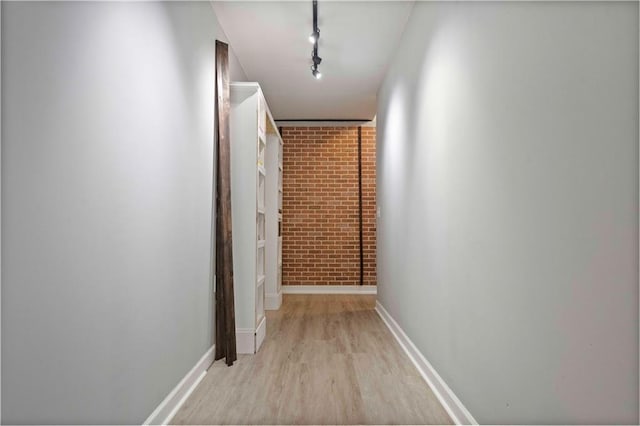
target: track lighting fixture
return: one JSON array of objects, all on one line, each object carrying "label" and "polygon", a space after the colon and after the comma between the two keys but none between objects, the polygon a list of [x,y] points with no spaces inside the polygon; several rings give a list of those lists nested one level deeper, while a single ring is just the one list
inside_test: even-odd
[{"label": "track lighting fixture", "polygon": [[309,39],[310,43],[315,44],[319,38],[320,35],[318,30],[317,29],[313,31],[309,37]]},{"label": "track lighting fixture", "polygon": [[318,46],[320,35],[320,31],[317,24],[317,19],[318,15],[317,10],[317,0],[312,0],[313,14],[313,31],[309,37],[309,41],[313,44],[312,57],[312,61],[313,65],[311,66],[312,74],[316,79],[320,79],[322,76],[321,72],[318,69],[318,67],[322,61],[318,54]]}]

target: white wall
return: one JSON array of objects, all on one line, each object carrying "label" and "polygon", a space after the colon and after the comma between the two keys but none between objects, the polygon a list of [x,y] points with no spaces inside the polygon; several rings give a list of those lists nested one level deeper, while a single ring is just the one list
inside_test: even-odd
[{"label": "white wall", "polygon": [[[213,298],[210,280],[213,164],[214,40],[225,38],[209,3],[3,2],[2,21],[2,419],[6,423],[141,423],[213,343]],[[235,58],[231,57],[232,79],[246,79]]]},{"label": "white wall", "polygon": [[392,65],[378,95],[378,202],[382,211],[378,226],[378,298],[480,423],[638,423],[638,4],[601,2],[458,2],[454,3],[417,3]]}]

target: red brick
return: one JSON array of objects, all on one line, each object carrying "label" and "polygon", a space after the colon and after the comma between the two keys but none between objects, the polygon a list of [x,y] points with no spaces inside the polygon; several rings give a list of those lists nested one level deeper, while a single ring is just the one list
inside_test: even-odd
[{"label": "red brick", "polygon": [[[357,127],[323,127],[319,128],[284,128],[282,133],[284,142],[283,205],[283,285],[337,284],[354,285],[359,283],[358,179],[357,156]],[[375,128],[362,128],[362,159],[364,276],[365,284],[376,284],[375,151]]]}]

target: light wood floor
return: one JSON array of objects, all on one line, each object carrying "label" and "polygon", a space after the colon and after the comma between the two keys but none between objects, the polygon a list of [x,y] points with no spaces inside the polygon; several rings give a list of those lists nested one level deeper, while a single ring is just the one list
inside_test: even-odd
[{"label": "light wood floor", "polygon": [[215,362],[203,380],[174,417],[173,424],[451,424],[450,418],[374,310],[375,296],[356,295],[285,295],[283,305],[279,311],[269,311],[267,315],[267,337],[257,355],[240,355],[238,361],[228,368],[222,360]]}]

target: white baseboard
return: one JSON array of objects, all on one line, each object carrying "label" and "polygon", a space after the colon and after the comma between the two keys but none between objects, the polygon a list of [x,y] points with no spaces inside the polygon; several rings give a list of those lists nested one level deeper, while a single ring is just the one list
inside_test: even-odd
[{"label": "white baseboard", "polygon": [[464,424],[476,425],[478,424],[471,414],[448,386],[429,362],[418,349],[404,332],[399,325],[378,301],[376,304],[376,311],[387,326],[402,348],[409,357],[422,376],[428,384],[455,424],[461,425]]},{"label": "white baseboard", "polygon": [[145,421],[143,425],[164,425],[169,424],[173,417],[189,396],[205,376],[207,368],[213,363],[215,354],[215,345],[210,348],[167,396]]},{"label": "white baseboard", "polygon": [[238,354],[255,354],[255,329],[246,329],[236,328],[236,350]]},{"label": "white baseboard", "polygon": [[265,294],[265,309],[268,310],[279,310],[282,304],[282,289],[277,293],[269,293]]},{"label": "white baseboard", "polygon": [[263,317],[260,323],[256,329],[255,336],[255,348],[254,353],[257,353],[263,342],[266,336],[266,317]]},{"label": "white baseboard", "polygon": [[373,294],[373,295],[377,294],[377,286],[373,285],[366,285],[362,286],[358,285],[287,285],[282,286],[283,294]]}]

